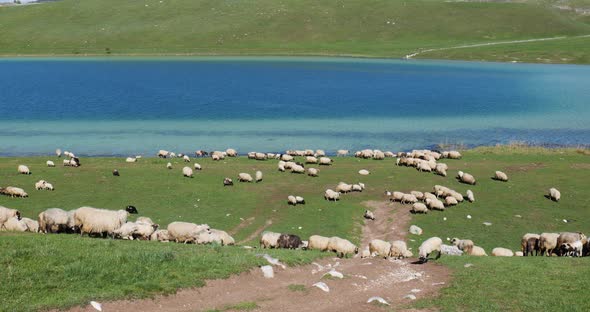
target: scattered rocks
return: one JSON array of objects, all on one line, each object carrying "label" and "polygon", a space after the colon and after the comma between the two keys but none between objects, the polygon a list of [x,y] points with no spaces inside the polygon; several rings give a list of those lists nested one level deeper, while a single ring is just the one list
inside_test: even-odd
[{"label": "scattered rocks", "polygon": [[269,265],[264,265],[266,266],[262,266],[261,269],[265,278],[274,278],[274,272],[273,267]]},{"label": "scattered rocks", "polygon": [[483,225],[487,226],[491,226],[493,224],[490,222],[483,222]]},{"label": "scattered rocks", "polygon": [[328,286],[323,282],[319,282],[312,285],[312,286],[316,287],[320,289],[325,292],[329,292],[330,290]]},{"label": "scattered rocks", "polygon": [[423,230],[419,227],[415,225],[411,225],[409,231],[412,234],[417,235],[421,235],[423,232]]},{"label": "scattered rocks", "polygon": [[467,263],[463,266],[466,268],[472,267],[474,265],[471,263]]},{"label": "scattered rocks", "polygon": [[334,270],[333,268],[332,270],[324,274],[324,276],[329,275],[329,276],[342,279],[344,277],[342,273]]},{"label": "scattered rocks", "polygon": [[375,296],[368,299],[367,303],[371,303],[375,301],[379,302],[381,304],[385,305],[389,305],[389,303],[381,297]]},{"label": "scattered rocks", "polygon": [[473,217],[471,215],[467,215],[467,219],[471,219]]},{"label": "scattered rocks", "polygon": [[416,296],[412,294],[409,294],[403,297],[405,299],[416,300]]},{"label": "scattered rocks", "polygon": [[99,303],[95,301],[90,301],[90,305],[95,309],[98,311],[102,311],[102,305]]},{"label": "scattered rocks", "polygon": [[413,293],[417,293],[421,292],[421,289],[412,289],[411,292]]},{"label": "scattered rocks", "polygon": [[441,244],[441,253],[444,255],[457,256],[461,256],[463,253],[457,246]]}]

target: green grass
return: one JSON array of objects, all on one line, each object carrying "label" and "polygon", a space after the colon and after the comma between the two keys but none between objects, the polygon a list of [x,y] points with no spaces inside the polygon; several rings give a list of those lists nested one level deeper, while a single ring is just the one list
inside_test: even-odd
[{"label": "green grass", "polygon": [[[551,7],[553,2],[531,1],[527,3],[503,3],[453,2],[426,0],[409,1],[371,0],[321,1],[313,0],[291,1],[282,0],[232,1],[204,0],[148,0],[136,1],[90,0],[84,1],[65,0],[33,6],[0,7],[0,54],[5,55],[293,55],[340,55],[378,57],[401,57],[421,49],[446,47],[473,43],[590,34],[590,22],[576,14]],[[560,45],[554,42],[551,53],[542,54],[555,62],[587,63],[588,59],[576,48],[585,43],[571,43]],[[429,57],[468,59],[505,60],[505,56],[498,54],[495,47],[472,52],[468,51],[423,55]],[[518,52],[529,55],[539,52],[537,46],[522,45]],[[526,57],[525,61],[539,61],[534,57]],[[585,0],[581,4],[573,3],[574,7],[584,7]]]},{"label": "green grass", "polygon": [[[489,252],[495,247],[519,248],[520,238],[525,232],[561,231],[589,231],[590,199],[586,194],[590,157],[581,150],[569,149],[549,150],[516,146],[466,150],[462,160],[444,160],[450,166],[448,178],[418,172],[412,168],[394,166],[392,160],[378,161],[336,157],[333,167],[322,167],[319,178],[277,172],[276,161],[261,162],[239,158],[217,163],[205,158],[197,160],[205,168],[192,179],[183,178],[180,172],[184,163],[173,160],[174,170],[165,169],[166,160],[148,158],[129,165],[121,158],[83,158],[81,168],[45,168],[45,161],[56,157],[0,158],[0,184],[23,187],[31,197],[24,199],[0,198],[0,205],[19,209],[26,217],[34,217],[49,206],[71,209],[84,205],[120,210],[131,203],[137,207],[141,215],[150,217],[163,226],[177,220],[206,223],[213,227],[233,232],[237,241],[245,239],[272,219],[269,230],[293,233],[305,238],[313,234],[347,237],[358,243],[364,207],[361,203],[367,200],[384,200],[383,190],[431,190],[434,184],[442,184],[463,192],[472,188],[477,200],[474,204],[465,203],[445,211],[413,216],[412,222],[425,230],[422,237],[410,236],[409,244],[415,251],[421,240],[431,236],[470,238]],[[0,281],[0,306],[11,311],[30,311],[42,308],[66,307],[95,300],[150,296],[156,293],[169,293],[183,287],[200,286],[205,279],[225,277],[265,263],[256,253],[237,247],[203,246],[82,238],[76,235],[45,235],[0,233]],[[422,306],[434,307],[448,311],[465,310],[533,310],[542,307],[551,310],[563,309],[566,303],[582,310],[587,304],[584,295],[587,258],[579,259],[514,258],[507,259],[462,257],[439,260],[454,270],[454,278],[438,299],[417,302]],[[343,195],[340,203],[325,202],[321,196],[326,188],[333,188],[339,181],[364,182],[367,186],[366,192]],[[272,255],[292,265],[310,262],[322,254],[308,251],[271,251]],[[237,183],[232,187],[222,187],[223,176],[235,178],[239,172],[251,172],[264,171],[264,181],[260,183]],[[459,169],[474,174],[479,183],[474,186],[462,185],[452,178]],[[542,197],[552,185],[562,190],[562,199],[558,204]],[[56,187],[54,192],[33,190],[33,184],[40,179],[48,180]],[[290,194],[305,196],[307,205],[288,207],[285,198]],[[510,182],[504,183],[489,179],[496,169],[509,174]],[[17,174],[17,164],[28,164],[33,174],[29,176]],[[370,170],[370,176],[361,176],[356,173],[361,167]],[[112,177],[112,168],[118,168],[122,176]],[[257,245],[257,237],[243,244]],[[462,268],[467,261],[475,265],[471,268]],[[493,222],[488,228],[482,222]],[[570,224],[561,219],[574,219]]]}]

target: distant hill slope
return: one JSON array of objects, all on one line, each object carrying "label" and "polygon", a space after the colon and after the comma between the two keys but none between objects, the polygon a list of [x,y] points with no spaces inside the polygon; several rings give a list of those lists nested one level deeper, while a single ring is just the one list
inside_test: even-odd
[{"label": "distant hill slope", "polygon": [[[437,48],[487,42],[590,34],[588,19],[577,15],[571,10],[559,10],[549,3],[449,2],[429,0],[348,0],[344,1],[304,0],[136,0],[132,1],[96,0],[65,0],[35,5],[0,7],[0,55],[143,54],[148,55],[196,54],[267,55],[340,55],[386,57],[401,57],[423,49]],[[584,63],[590,62],[589,57],[580,56],[580,48],[590,46],[590,37],[565,45],[551,44],[552,53],[543,55],[542,61]],[[485,48],[477,48],[473,55],[469,48],[433,53],[430,57],[465,59],[507,60],[506,55],[498,58],[496,46],[487,53]],[[528,44],[523,44],[516,61],[538,61],[538,44],[528,53]],[[429,57],[428,53],[418,57]]]}]

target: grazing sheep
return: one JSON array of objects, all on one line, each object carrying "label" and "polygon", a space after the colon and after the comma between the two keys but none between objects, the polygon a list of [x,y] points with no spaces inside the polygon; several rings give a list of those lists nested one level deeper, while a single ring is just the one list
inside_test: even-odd
[{"label": "grazing sheep", "polygon": [[550,188],[549,191],[549,195],[547,197],[552,200],[556,202],[558,202],[559,201],[561,196],[560,191],[555,188]]},{"label": "grazing sheep", "polygon": [[349,154],[349,150],[345,150],[341,149],[337,151],[337,155],[338,157],[347,156]]},{"label": "grazing sheep", "polygon": [[369,175],[370,173],[369,171],[365,169],[362,169],[357,172],[361,175]]},{"label": "grazing sheep", "polygon": [[452,196],[448,196],[444,198],[446,199],[445,200],[444,205],[447,206],[453,206],[458,204],[457,200],[453,197]]},{"label": "grazing sheep", "polygon": [[460,152],[456,151],[451,151],[447,152],[443,152],[443,157],[451,159],[460,159],[462,156]]},{"label": "grazing sheep", "polygon": [[295,196],[297,204],[305,204],[305,199],[303,197],[299,196]]},{"label": "grazing sheep", "polygon": [[28,167],[24,165],[19,165],[18,168],[18,173],[23,174],[30,175],[31,173]]},{"label": "grazing sheep", "polygon": [[499,171],[495,171],[495,174],[493,178],[495,180],[506,182],[508,181],[508,175],[507,177],[506,173]]},{"label": "grazing sheep", "polygon": [[115,176],[120,176],[120,174],[118,170],[116,169],[115,168],[112,172],[112,175]]},{"label": "grazing sheep", "polygon": [[26,217],[21,219],[27,226],[27,231],[30,232],[36,233],[39,232],[39,222]]},{"label": "grazing sheep", "polygon": [[230,157],[237,157],[238,155],[237,151],[234,149],[230,148],[229,147],[226,151],[227,156]]},{"label": "grazing sheep", "polygon": [[411,191],[410,194],[414,196],[419,200],[420,200],[420,201],[425,199],[424,196],[425,196],[423,192],[415,191]]},{"label": "grazing sheep", "polygon": [[138,221],[135,222],[136,226],[136,230],[134,231],[133,236],[134,239],[145,240],[149,240],[152,234],[158,229],[159,225],[152,222],[142,222],[138,220]]},{"label": "grazing sheep", "polygon": [[224,177],[223,183],[224,187],[227,186],[232,186],[233,184],[233,180],[230,178],[226,177],[225,179]]},{"label": "grazing sheep", "polygon": [[316,164],[318,163],[318,159],[316,157],[312,156],[307,156],[305,162],[307,164]]},{"label": "grazing sheep", "polygon": [[305,169],[304,167],[300,165],[295,164],[291,166],[291,171],[292,173],[303,174],[305,173]]},{"label": "grazing sheep", "polygon": [[344,182],[339,182],[339,183],[336,188],[336,191],[342,193],[347,193],[352,191],[352,185]]},{"label": "grazing sheep", "polygon": [[24,232],[28,230],[27,224],[23,221],[17,217],[12,217],[5,221],[2,226],[3,230],[14,232]]},{"label": "grazing sheep", "polygon": [[280,160],[288,162],[288,161],[292,161],[294,159],[293,156],[286,154],[282,154],[280,158]]},{"label": "grazing sheep", "polygon": [[444,177],[448,176],[447,175],[447,165],[445,164],[440,163],[438,164],[437,164],[434,170],[435,170],[435,173]]},{"label": "grazing sheep", "polygon": [[557,252],[558,256],[564,256],[564,252],[561,247],[565,244],[569,243],[570,244],[575,242],[579,240],[583,242],[584,243],[586,243],[587,239],[585,235],[583,233],[577,232],[576,233],[570,232],[564,232],[560,233],[557,239],[556,248],[557,246]]},{"label": "grazing sheep", "polygon": [[348,240],[337,237],[331,237],[328,243],[328,250],[333,251],[331,252],[336,252],[338,257],[342,258],[345,257],[350,254],[357,254],[358,252],[358,247],[357,247],[349,241]]},{"label": "grazing sheep", "polygon": [[336,192],[330,189],[327,189],[325,192],[324,196],[325,200],[332,201],[338,201],[340,198],[340,193],[338,192]]},{"label": "grazing sheep", "polygon": [[193,170],[189,167],[184,167],[182,170],[183,176],[186,177],[193,178]]},{"label": "grazing sheep", "polygon": [[333,160],[327,157],[320,157],[319,160],[319,165],[331,165],[333,161]]},{"label": "grazing sheep", "polygon": [[579,240],[571,243],[565,243],[559,248],[563,251],[563,255],[565,255],[575,257],[581,257],[583,253],[583,247],[585,243],[583,243],[583,242]]},{"label": "grazing sheep", "polygon": [[311,249],[316,249],[322,251],[327,251],[328,249],[328,244],[330,239],[331,238],[318,235],[313,235],[309,237],[308,244],[308,248]]},{"label": "grazing sheep", "polygon": [[523,236],[521,240],[521,252],[522,250],[524,256],[533,255],[533,251],[537,254],[539,250],[539,243],[540,235],[538,234],[528,233],[524,235]]},{"label": "grazing sheep", "polygon": [[497,247],[493,249],[491,254],[492,256],[503,257],[513,257],[514,255],[513,251],[509,249],[500,247]]},{"label": "grazing sheep", "polygon": [[3,206],[0,206],[0,228],[1,230],[4,224],[8,219],[16,217],[17,219],[21,219],[21,215],[19,211],[15,209],[11,209]]},{"label": "grazing sheep", "polygon": [[375,150],[373,153],[373,157],[371,157],[375,160],[381,160],[385,159],[385,155],[382,151],[378,150]]},{"label": "grazing sheep", "polygon": [[[222,230],[214,229],[210,229],[211,233],[215,235],[219,238],[220,242],[221,245],[224,246],[235,245],[235,241],[233,237],[231,236],[226,232]],[[230,157],[234,157],[236,156],[232,156]]]},{"label": "grazing sheep", "polygon": [[322,157],[326,156],[326,154],[324,150],[318,149],[317,149],[314,155],[316,157]]},{"label": "grazing sheep", "polygon": [[256,171],[255,175],[256,179],[256,183],[261,182],[263,178],[263,175],[261,171]]},{"label": "grazing sheep", "polygon": [[137,158],[131,157],[127,157],[126,160],[127,163],[133,163],[137,162]]},{"label": "grazing sheep", "polygon": [[285,249],[296,249],[302,247],[303,245],[302,241],[299,236],[292,234],[281,234],[277,240],[277,244],[278,248]]},{"label": "grazing sheep", "polygon": [[308,168],[307,171],[308,176],[315,177],[317,177],[319,172],[319,170],[315,168]]},{"label": "grazing sheep", "polygon": [[176,221],[169,224],[167,228],[170,239],[178,243],[192,243],[196,242],[198,234],[201,232],[210,232],[210,227],[206,224],[198,225],[194,223]]},{"label": "grazing sheep", "polygon": [[40,213],[38,216],[39,231],[43,233],[56,233],[67,232],[69,227],[70,221],[68,212],[58,208],[50,208]]},{"label": "grazing sheep", "polygon": [[409,194],[405,194],[402,196],[401,203],[404,204],[413,204],[417,202],[418,202],[418,200],[415,195]]},{"label": "grazing sheep", "polygon": [[49,160],[46,162],[47,167],[55,167],[55,165],[53,161]]},{"label": "grazing sheep", "polygon": [[45,188],[45,185],[46,181],[44,180],[39,180],[39,181],[35,183],[35,188],[36,190],[40,190]]},{"label": "grazing sheep", "polygon": [[426,201],[426,199],[437,200],[438,200],[437,196],[431,193],[427,192],[425,192],[424,195],[424,201]]},{"label": "grazing sheep", "polygon": [[373,212],[369,210],[365,210],[364,217],[366,219],[375,220],[375,217]]},{"label": "grazing sheep", "polygon": [[61,148],[60,150],[59,148],[55,150],[55,153],[58,158],[60,158],[62,154]]},{"label": "grazing sheep", "polygon": [[133,222],[127,222],[117,229],[113,231],[113,237],[118,238],[125,240],[132,240],[134,239],[133,235],[137,230],[137,224]]},{"label": "grazing sheep", "polygon": [[441,250],[442,240],[438,237],[431,237],[423,242],[420,246],[419,249],[419,259],[420,263],[426,263],[430,254],[436,251],[438,251],[438,256],[434,259],[436,259],[440,258],[441,254]]},{"label": "grazing sheep", "polygon": [[282,234],[268,231],[264,231],[261,236],[260,243],[261,248],[277,248],[278,246],[278,240]]},{"label": "grazing sheep", "polygon": [[391,196],[390,201],[397,201],[401,202],[405,194],[401,192],[395,191],[394,191]]},{"label": "grazing sheep", "polygon": [[168,170],[169,169],[172,169],[173,168],[171,163],[169,161],[166,166]]},{"label": "grazing sheep", "polygon": [[155,241],[165,242],[169,242],[170,240],[170,236],[168,230],[157,230],[150,236],[150,240]]},{"label": "grazing sheep", "polygon": [[451,243],[455,246],[456,246],[467,254],[471,254],[474,244],[472,240],[465,239],[453,238],[451,241]]},{"label": "grazing sheep", "polygon": [[395,259],[399,259],[408,258],[413,256],[412,252],[408,250],[407,245],[404,241],[398,240],[396,240],[391,243],[391,247],[389,253],[390,257],[394,258]]},{"label": "grazing sheep", "polygon": [[391,247],[392,247],[391,243],[378,239],[374,239],[370,241],[369,246],[369,250],[372,256],[373,255],[380,256],[386,259],[390,256]]},{"label": "grazing sheep", "polygon": [[478,246],[473,246],[469,255],[476,256],[487,256],[487,254],[483,248]]},{"label": "grazing sheep", "polygon": [[200,170],[198,171],[202,170],[202,168],[200,164],[198,163],[194,163],[194,169],[196,170]]},{"label": "grazing sheep", "polygon": [[28,193],[27,193],[21,188],[9,186],[8,187],[2,188],[0,188],[0,194],[6,195],[12,197],[12,198],[17,197],[25,198],[28,197]]},{"label": "grazing sheep", "polygon": [[241,182],[252,182],[253,180],[252,176],[250,174],[246,173],[239,173],[238,177],[238,181]]},{"label": "grazing sheep", "polygon": [[476,181],[474,177],[470,174],[459,171],[457,177],[459,181],[466,184],[475,185],[476,183]]},{"label": "grazing sheep", "polygon": [[170,152],[169,152],[165,150],[159,150],[157,154],[157,157],[162,158],[166,158],[170,156]]},{"label": "grazing sheep", "polygon": [[550,256],[557,251],[556,249],[557,245],[557,241],[560,234],[558,233],[542,233],[539,237],[539,251],[542,256],[544,255],[549,256]]},{"label": "grazing sheep", "polygon": [[291,205],[296,206],[298,202],[297,201],[296,197],[292,195],[289,195],[287,199],[288,199],[288,205]]},{"label": "grazing sheep", "polygon": [[183,161],[186,162],[191,162],[190,157],[188,155],[184,155],[183,157]]},{"label": "grazing sheep", "polygon": [[418,163],[417,170],[423,172],[431,172],[432,170],[432,169],[428,163],[429,162],[422,161]]},{"label": "grazing sheep", "polygon": [[411,213],[424,213],[424,214],[428,213],[428,209],[425,204],[421,203],[414,203],[412,206]]},{"label": "grazing sheep", "polygon": [[100,209],[91,207],[81,207],[76,210],[74,214],[75,226],[79,227],[82,235],[86,233],[91,234],[113,235],[113,232],[126,223],[129,213],[124,210],[113,211],[113,210]]},{"label": "grazing sheep", "polygon": [[195,157],[201,157],[208,156],[209,153],[203,150],[198,150],[196,151],[195,152]]},{"label": "grazing sheep", "polygon": [[361,192],[363,191],[363,187],[359,184],[353,184],[352,187],[352,191],[355,192]]},{"label": "grazing sheep", "polygon": [[475,200],[473,192],[471,190],[467,190],[466,192],[466,196],[469,202],[473,203]]},{"label": "grazing sheep", "polygon": [[435,199],[427,198],[425,202],[427,206],[430,210],[439,210],[444,211],[445,209],[444,203],[441,201],[437,199]]}]

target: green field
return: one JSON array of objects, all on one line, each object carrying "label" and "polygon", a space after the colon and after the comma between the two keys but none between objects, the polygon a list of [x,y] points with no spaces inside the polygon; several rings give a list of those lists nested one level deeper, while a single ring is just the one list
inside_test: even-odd
[{"label": "green field", "polygon": [[[232,232],[237,241],[243,240],[272,220],[269,230],[294,233],[305,238],[312,234],[337,235],[359,242],[364,200],[385,200],[383,190],[431,190],[434,184],[442,184],[463,192],[470,187],[477,198],[474,204],[465,203],[446,211],[412,216],[412,222],[425,230],[423,237],[410,236],[409,245],[415,249],[423,239],[433,236],[470,238],[489,253],[495,246],[519,250],[520,238],[525,232],[562,231],[589,231],[590,201],[586,193],[590,156],[575,150],[482,148],[465,152],[462,160],[445,160],[450,168],[448,178],[417,172],[414,168],[396,167],[391,159],[382,161],[336,158],[333,166],[321,168],[319,178],[276,171],[276,160],[256,161],[240,157],[217,162],[207,159],[197,160],[205,168],[192,179],[181,177],[181,160],[173,160],[174,170],[165,169],[166,160],[147,157],[129,165],[121,158],[82,158],[82,167],[45,168],[45,161],[56,157],[0,158],[0,180],[2,184],[22,187],[29,192],[29,198],[19,199],[0,197],[0,205],[18,209],[27,217],[34,217],[49,206],[70,209],[86,205],[120,210],[130,203],[138,208],[140,216],[149,216],[164,227],[173,220],[207,223],[212,227]],[[237,247],[202,246],[89,238],[63,234],[51,235],[1,233],[0,238],[0,308],[9,311],[27,311],[50,307],[65,307],[99,299],[142,297],[161,292],[169,293],[180,287],[201,286],[204,279],[224,277],[264,263],[255,253]],[[589,283],[585,277],[590,271],[586,258],[478,258],[466,257],[443,257],[440,261],[454,270],[453,280],[438,298],[419,301],[418,306],[433,307],[447,311],[530,310],[586,310],[590,307],[584,295]],[[367,186],[366,192],[345,194],[339,203],[325,202],[322,195],[325,188],[333,188],[340,180],[352,183],[363,181]],[[264,181],[260,183],[237,183],[232,187],[222,187],[223,177],[236,177],[239,172],[252,172],[256,170],[264,171]],[[291,264],[307,263],[321,254],[308,251],[273,251],[272,254]],[[478,178],[478,185],[468,187],[452,178],[458,170],[470,172]],[[557,204],[544,198],[547,188],[557,186],[562,192],[562,200]],[[54,183],[55,191],[37,191],[32,187],[39,178]],[[287,206],[286,196],[290,194],[305,196],[306,206]],[[511,177],[508,183],[497,182],[490,179],[495,170],[503,170]],[[28,164],[33,174],[29,176],[17,174],[17,164]],[[371,175],[362,177],[356,172],[362,168],[370,169]],[[257,245],[258,236],[241,245]],[[118,167],[121,177],[112,177],[111,170]],[[462,266],[467,262],[475,264],[470,269]],[[563,219],[575,220],[564,224]]]},{"label": "green field", "polygon": [[[323,55],[341,55],[367,57],[402,57],[422,49],[441,48],[467,44],[590,34],[590,20],[582,14],[575,13],[574,8],[590,8],[588,0],[568,1],[533,1],[514,3],[449,2],[440,0],[402,1],[398,0],[294,1],[277,0],[235,1],[201,0],[153,0],[131,1],[99,0],[63,0],[40,5],[0,7],[0,55],[10,56],[23,55]],[[590,44],[590,37],[582,40],[565,39],[550,43],[528,44],[444,51],[418,56],[428,58],[434,58],[573,63],[589,63],[587,49]],[[571,6],[572,10],[558,10],[554,4]]]}]

